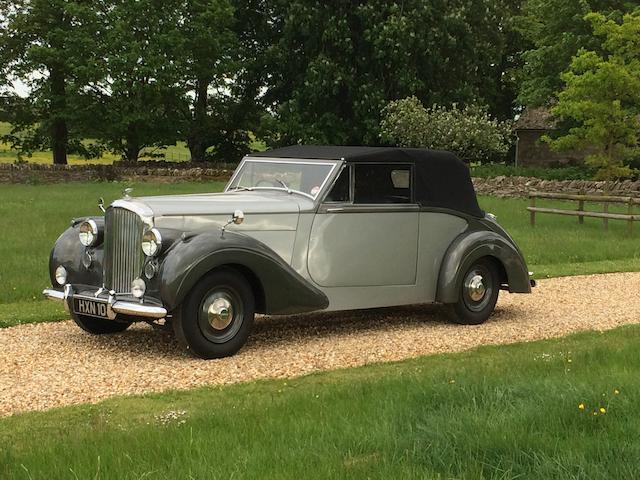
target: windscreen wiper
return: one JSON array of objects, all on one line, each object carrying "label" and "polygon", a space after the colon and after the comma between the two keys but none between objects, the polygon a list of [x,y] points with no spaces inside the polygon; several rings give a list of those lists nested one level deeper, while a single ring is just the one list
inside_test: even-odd
[{"label": "windscreen wiper", "polygon": [[284,188],[287,192],[289,194],[293,193],[292,192],[292,190],[288,187],[286,183],[280,179],[276,179],[276,181],[280,183]]}]

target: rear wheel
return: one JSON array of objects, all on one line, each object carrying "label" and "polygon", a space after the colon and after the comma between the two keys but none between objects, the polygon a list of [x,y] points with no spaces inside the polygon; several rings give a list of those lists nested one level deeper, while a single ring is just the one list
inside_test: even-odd
[{"label": "rear wheel", "polygon": [[128,328],[132,323],[131,321],[123,320],[107,320],[94,317],[76,314],[72,312],[71,317],[78,326],[84,330],[92,334],[106,334],[122,332]]},{"label": "rear wheel", "polygon": [[245,278],[235,270],[222,269],[211,272],[201,279],[187,296],[182,306],[171,321],[178,341],[192,354],[205,359],[220,358],[233,355],[244,345],[252,329],[255,309],[255,300],[251,287]]},{"label": "rear wheel", "polygon": [[465,273],[459,289],[457,303],[446,305],[447,312],[452,321],[460,324],[475,325],[484,323],[494,311],[499,292],[499,283],[498,272],[494,263],[488,259],[481,259],[473,263]]}]

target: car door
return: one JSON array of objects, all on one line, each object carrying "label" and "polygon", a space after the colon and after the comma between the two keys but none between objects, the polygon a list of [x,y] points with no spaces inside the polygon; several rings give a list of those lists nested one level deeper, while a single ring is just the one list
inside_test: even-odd
[{"label": "car door", "polygon": [[416,269],[418,250],[419,222],[419,208],[413,201],[413,166],[408,164],[357,163],[345,166],[332,189],[327,195],[314,219],[310,234],[307,263],[310,276],[319,285],[325,287],[349,287],[411,285],[416,284]]}]

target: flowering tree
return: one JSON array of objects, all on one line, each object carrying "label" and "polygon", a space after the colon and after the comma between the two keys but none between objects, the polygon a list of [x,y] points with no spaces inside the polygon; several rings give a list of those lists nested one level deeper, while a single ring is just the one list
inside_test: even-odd
[{"label": "flowering tree", "polygon": [[384,141],[403,147],[429,148],[453,151],[464,161],[485,163],[504,159],[513,141],[511,130],[511,122],[502,122],[491,118],[485,107],[474,105],[459,107],[455,104],[450,108],[436,105],[426,109],[416,97],[413,96],[389,103],[382,111],[381,136]]}]

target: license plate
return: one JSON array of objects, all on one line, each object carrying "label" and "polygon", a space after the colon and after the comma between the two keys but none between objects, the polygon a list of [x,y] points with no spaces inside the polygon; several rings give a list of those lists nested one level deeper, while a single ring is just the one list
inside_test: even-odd
[{"label": "license plate", "polygon": [[73,298],[73,309],[76,314],[91,316],[100,318],[109,319],[107,307],[107,303],[103,301],[99,300],[88,299],[82,298]]}]

